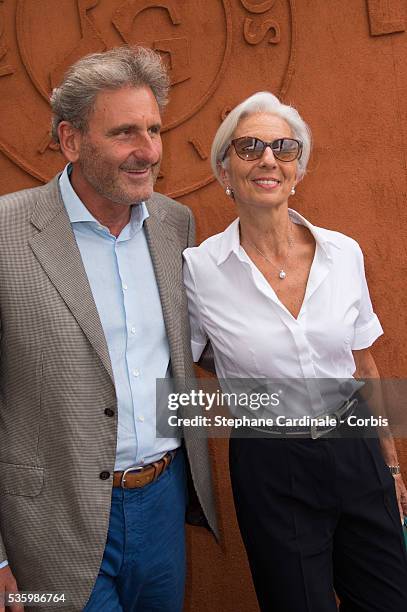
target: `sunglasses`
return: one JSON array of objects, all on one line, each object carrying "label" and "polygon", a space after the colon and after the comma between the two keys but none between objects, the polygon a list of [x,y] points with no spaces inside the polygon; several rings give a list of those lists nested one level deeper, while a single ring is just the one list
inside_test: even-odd
[{"label": "sunglasses", "polygon": [[261,158],[266,148],[270,147],[275,158],[283,162],[290,162],[300,158],[302,153],[303,143],[299,140],[288,138],[283,138],[277,139],[271,142],[267,142],[255,137],[245,136],[233,140],[226,149],[222,159],[223,162],[230,147],[233,146],[238,157],[246,161],[252,161]]}]

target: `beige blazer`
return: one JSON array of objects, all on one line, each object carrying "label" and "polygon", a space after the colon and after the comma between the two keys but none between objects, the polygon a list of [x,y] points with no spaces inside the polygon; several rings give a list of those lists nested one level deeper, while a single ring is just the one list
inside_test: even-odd
[{"label": "beige blazer", "polygon": [[[80,255],[55,178],[45,186],[0,197],[0,560],[7,558],[21,590],[66,593],[69,610],[82,610],[90,594],[102,560],[109,520],[112,481],[99,478],[102,471],[113,472],[118,421],[105,415],[107,407],[116,411],[116,398],[111,365],[103,331]],[[182,283],[182,251],[193,242],[193,218],[189,209],[162,195],[154,194],[147,204],[150,215],[146,222],[146,233],[156,275],[169,342],[173,376],[182,381],[193,375],[186,299]],[[213,532],[217,531],[206,440],[194,439],[194,431],[186,431],[186,447],[196,491]]]}]

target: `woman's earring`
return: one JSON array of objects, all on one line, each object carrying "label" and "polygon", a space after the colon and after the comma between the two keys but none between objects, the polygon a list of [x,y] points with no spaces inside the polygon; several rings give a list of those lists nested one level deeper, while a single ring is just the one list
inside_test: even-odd
[{"label": "woman's earring", "polygon": [[227,186],[225,190],[226,195],[229,197],[233,198],[233,191],[230,186]]},{"label": "woman's earring", "polygon": [[295,192],[295,188],[294,185],[291,189],[291,195],[295,195],[296,191]]}]

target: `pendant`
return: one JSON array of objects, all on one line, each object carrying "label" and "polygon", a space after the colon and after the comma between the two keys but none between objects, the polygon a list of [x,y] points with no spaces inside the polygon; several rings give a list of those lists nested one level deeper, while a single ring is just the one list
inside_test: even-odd
[{"label": "pendant", "polygon": [[281,270],[279,273],[279,278],[283,280],[284,279],[286,278],[286,274],[284,270]]}]

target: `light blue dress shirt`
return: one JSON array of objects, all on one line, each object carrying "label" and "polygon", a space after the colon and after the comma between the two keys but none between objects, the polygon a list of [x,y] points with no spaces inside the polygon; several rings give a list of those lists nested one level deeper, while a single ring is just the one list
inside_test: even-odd
[{"label": "light blue dress shirt", "polygon": [[76,194],[69,180],[69,164],[59,179],[61,193],[81,255],[104,332],[113,369],[118,409],[118,433],[115,471],[150,463],[158,459],[166,452],[179,446],[180,442],[177,438],[156,438],[156,379],[165,377],[169,374],[170,354],[156,279],[143,225],[149,214],[144,203],[132,206],[130,221],[117,238],[95,219]]}]

